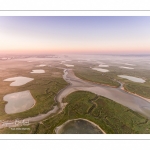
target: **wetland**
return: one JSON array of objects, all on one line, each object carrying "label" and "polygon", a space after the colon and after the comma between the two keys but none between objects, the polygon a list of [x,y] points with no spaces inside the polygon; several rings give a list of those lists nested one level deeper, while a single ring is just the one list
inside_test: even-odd
[{"label": "wetland", "polygon": [[[7,122],[10,118],[14,124],[13,119],[19,118],[30,122],[29,127],[31,128],[30,133],[65,133],[63,134],[72,133],[82,134],[87,133],[87,134],[106,133],[149,133],[150,103],[149,96],[147,91],[149,89],[149,72],[148,68],[143,71],[139,69],[141,66],[134,62],[134,70],[123,69],[119,70],[118,65],[112,63],[103,59],[103,66],[98,67],[109,67],[109,71],[103,72],[91,69],[99,65],[100,61],[88,61],[81,59],[84,63],[79,64],[79,60],[72,60],[71,66],[65,68],[63,64],[60,64],[61,59],[50,60],[42,59],[33,59],[28,65],[23,61],[18,63],[19,60],[8,60],[4,62],[6,68],[1,67],[4,71],[0,74],[1,80],[0,84],[3,85],[1,91],[1,98],[0,109],[1,113],[0,118]],[[9,81],[17,82],[17,77],[23,77],[33,79],[28,82],[21,83],[17,86],[9,86]],[[31,71],[36,72],[35,66],[39,64],[40,61],[47,65],[44,67],[44,74],[38,75],[38,71],[43,69],[38,69],[37,73],[30,73]],[[16,131],[12,131],[8,128],[0,126],[0,133],[13,133]],[[125,74],[130,78],[122,78],[119,74]],[[29,133],[29,131],[19,131],[16,133]],[[17,63],[15,67],[12,65],[12,61]],[[136,88],[141,88],[143,92],[139,92]],[[141,83],[137,78],[146,81]],[[135,82],[129,80],[134,77]],[[135,77],[137,73],[139,77]],[[121,118],[125,118],[124,122]],[[12,76],[16,76],[13,79]],[[6,83],[6,77],[8,81]],[[127,64],[132,64],[131,62]]]}]

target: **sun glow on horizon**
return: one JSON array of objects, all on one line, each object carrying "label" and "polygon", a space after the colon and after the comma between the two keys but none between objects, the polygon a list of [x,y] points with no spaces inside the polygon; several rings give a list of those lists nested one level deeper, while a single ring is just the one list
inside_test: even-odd
[{"label": "sun glow on horizon", "polygon": [[150,41],[149,43],[150,35],[150,17],[102,17],[103,16],[97,17],[91,17],[0,17],[0,54],[8,54],[12,53],[21,54],[30,54],[35,53],[39,54],[44,53],[150,53]]}]

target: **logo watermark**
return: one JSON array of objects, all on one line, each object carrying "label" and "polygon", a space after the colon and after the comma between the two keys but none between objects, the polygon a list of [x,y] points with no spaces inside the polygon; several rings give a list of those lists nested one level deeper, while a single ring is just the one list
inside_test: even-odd
[{"label": "logo watermark", "polygon": [[17,119],[15,120],[11,120],[3,121],[5,120],[0,120],[0,124],[2,128],[7,127],[11,129],[12,130],[30,130],[30,128],[23,127],[25,126],[29,126],[30,124],[29,120],[25,119],[21,120]]}]

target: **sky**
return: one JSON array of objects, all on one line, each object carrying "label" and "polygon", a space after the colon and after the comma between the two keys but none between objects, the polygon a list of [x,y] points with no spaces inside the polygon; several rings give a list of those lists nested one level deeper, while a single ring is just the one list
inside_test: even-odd
[{"label": "sky", "polygon": [[68,53],[74,53],[81,54],[79,53],[88,54],[115,54],[117,53],[122,54],[126,53],[145,54],[150,53],[150,17],[146,16],[97,16],[60,16],[20,16],[13,16],[9,17],[5,16],[4,17],[0,16],[0,54],[37,54]]}]

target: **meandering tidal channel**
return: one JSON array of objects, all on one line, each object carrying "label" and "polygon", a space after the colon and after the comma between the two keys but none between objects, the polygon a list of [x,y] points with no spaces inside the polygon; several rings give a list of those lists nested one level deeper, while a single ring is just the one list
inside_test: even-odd
[{"label": "meandering tidal channel", "polygon": [[[71,93],[77,91],[81,90],[84,91],[88,91],[105,97],[110,99],[127,107],[146,116],[146,117],[150,118],[150,102],[147,100],[143,98],[127,92],[120,88],[115,88],[98,84],[86,81],[83,80],[75,76],[73,70],[71,69],[64,69],[64,73],[63,77],[65,81],[69,83],[69,85],[65,88],[63,89],[56,95],[55,100],[56,101],[59,103],[59,106],[54,106],[52,110],[45,114],[41,114],[37,116],[24,119],[30,122],[37,122],[42,120],[49,116],[54,114],[59,113],[65,108],[66,104],[62,102],[63,97],[64,98]],[[12,127],[16,126],[15,123],[15,121],[13,121],[6,127]],[[5,126],[0,125],[0,128],[2,128]]]}]

